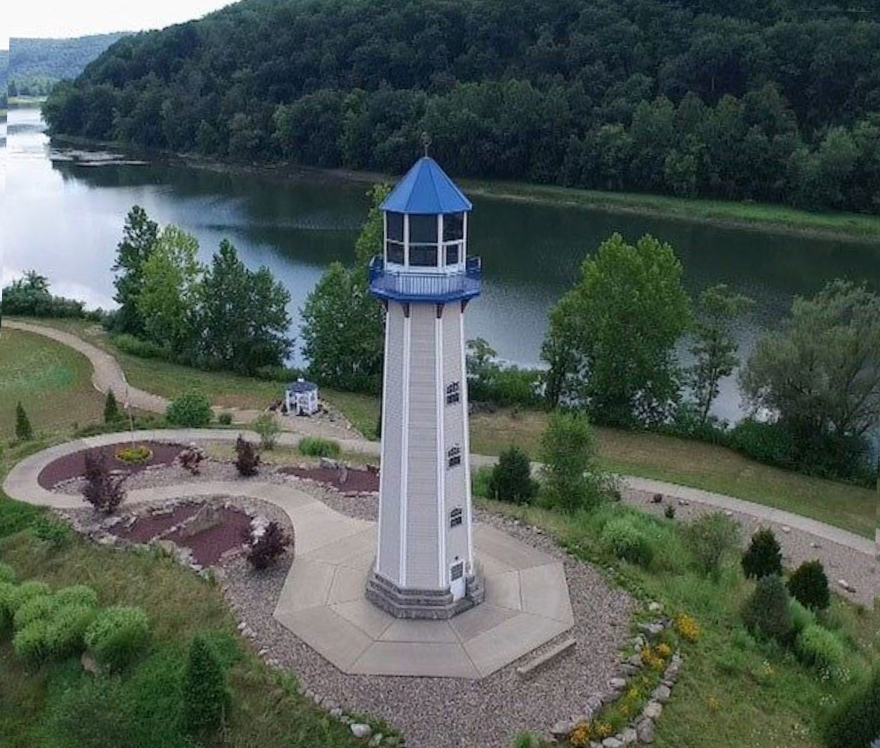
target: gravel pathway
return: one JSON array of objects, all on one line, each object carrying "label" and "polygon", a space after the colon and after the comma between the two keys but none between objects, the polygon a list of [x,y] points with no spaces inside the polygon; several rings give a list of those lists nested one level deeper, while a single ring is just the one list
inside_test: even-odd
[{"label": "gravel pathway", "polygon": [[[629,622],[637,604],[622,590],[611,587],[596,569],[568,558],[549,538],[529,528],[480,512],[476,520],[488,522],[547,553],[563,559],[575,618],[575,626],[561,638],[574,637],[578,643],[573,652],[526,680],[517,674],[515,663],[482,680],[434,678],[359,676],[343,674],[273,618],[274,607],[288,572],[280,568],[267,575],[254,575],[245,564],[236,563],[227,568],[223,586],[234,609],[255,635],[256,644],[268,650],[264,655],[295,671],[303,687],[321,696],[326,709],[337,707],[383,719],[403,734],[407,745],[422,748],[507,748],[518,731],[530,730],[547,734],[556,721],[582,713],[590,698],[608,691],[608,680],[620,675],[619,650],[630,637]],[[365,507],[363,503],[350,514],[363,517]],[[373,517],[377,510],[373,499]]]}]

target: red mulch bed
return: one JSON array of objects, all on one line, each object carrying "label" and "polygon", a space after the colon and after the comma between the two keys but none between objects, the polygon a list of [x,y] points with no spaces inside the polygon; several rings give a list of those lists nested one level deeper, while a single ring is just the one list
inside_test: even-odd
[{"label": "red mulch bed", "polygon": [[315,481],[331,486],[341,493],[348,494],[379,492],[379,475],[364,469],[348,468],[347,479],[345,483],[339,483],[340,473],[339,469],[318,467],[312,468],[285,467],[278,469],[281,473]]},{"label": "red mulch bed", "polygon": [[166,532],[174,526],[194,515],[198,512],[200,506],[195,504],[177,506],[171,513],[159,515],[147,514],[138,518],[132,526],[127,529],[122,522],[109,529],[109,533],[134,543],[141,543],[145,544]]},{"label": "red mulch bed", "polygon": [[[181,445],[156,442],[136,442],[136,445],[146,445],[154,452],[150,460],[134,465],[128,464],[115,458],[115,453],[118,448],[128,446],[130,442],[124,441],[114,445],[110,445],[97,449],[108,453],[111,457],[109,463],[112,470],[131,474],[139,472],[150,466],[172,464],[185,447]],[[76,478],[84,478],[85,470],[85,456],[90,450],[83,450],[57,459],[45,467],[38,476],[38,482],[41,487],[47,490],[51,490],[60,483]]]},{"label": "red mulch bed", "polygon": [[214,527],[185,538],[180,538],[180,530],[165,536],[165,538],[190,549],[196,562],[203,566],[209,566],[217,564],[224,553],[229,550],[239,548],[242,544],[242,538],[244,531],[250,528],[251,518],[240,510],[223,508],[219,511],[223,521]]},{"label": "red mulch bed", "polygon": [[134,543],[146,543],[160,536],[192,551],[193,559],[202,566],[216,565],[226,551],[241,548],[244,531],[250,528],[251,518],[241,510],[230,508],[220,508],[221,523],[211,528],[187,537],[182,537],[181,529],[165,534],[171,528],[196,514],[203,505],[197,504],[185,504],[176,507],[170,514],[156,516],[149,514],[139,517],[129,529],[119,524],[109,531],[116,536]]}]

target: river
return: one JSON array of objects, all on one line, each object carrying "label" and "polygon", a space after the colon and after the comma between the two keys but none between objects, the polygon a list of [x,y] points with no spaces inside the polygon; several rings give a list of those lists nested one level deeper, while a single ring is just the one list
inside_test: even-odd
[{"label": "river", "polygon": [[[5,157],[6,185],[2,228],[4,284],[29,268],[49,277],[54,293],[82,299],[92,306],[112,307],[113,287],[111,269],[125,214],[136,203],[161,223],[173,223],[198,236],[205,261],[224,237],[230,238],[248,266],[267,265],[290,290],[296,329],[299,308],[329,262],[352,260],[354,240],[368,208],[367,185],[314,174],[285,178],[261,174],[226,173],[162,162],[120,164],[120,159],[75,161],[68,150],[50,144],[36,108],[11,108]],[[537,365],[549,308],[577,277],[584,256],[615,230],[634,240],[647,232],[673,244],[684,265],[686,287],[691,294],[720,281],[756,299],[756,312],[736,330],[744,356],[761,330],[780,321],[795,294],[811,294],[836,277],[864,280],[874,289],[880,289],[880,247],[862,243],[720,227],[684,221],[474,196],[469,251],[484,258],[484,295],[468,308],[467,335],[485,337],[504,359],[523,365]],[[741,402],[734,380],[726,381],[714,412],[731,421],[741,415]]]}]

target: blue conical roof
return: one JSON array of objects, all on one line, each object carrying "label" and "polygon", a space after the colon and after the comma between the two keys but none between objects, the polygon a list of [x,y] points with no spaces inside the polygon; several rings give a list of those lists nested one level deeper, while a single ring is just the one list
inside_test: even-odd
[{"label": "blue conical roof", "polygon": [[472,211],[472,204],[443,170],[432,158],[425,156],[418,160],[381,205],[382,211],[387,211],[414,214],[444,214]]}]

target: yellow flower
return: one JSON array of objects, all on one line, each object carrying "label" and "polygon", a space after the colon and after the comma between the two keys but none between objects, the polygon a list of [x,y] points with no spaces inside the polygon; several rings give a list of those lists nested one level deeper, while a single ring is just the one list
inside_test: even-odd
[{"label": "yellow flower", "polygon": [[589,744],[591,736],[591,723],[579,723],[572,732],[569,737],[571,744],[577,748],[582,748]]},{"label": "yellow flower", "polygon": [[709,697],[707,700],[707,704],[708,708],[712,711],[716,711],[720,708],[721,704],[717,698],[713,697]]},{"label": "yellow flower", "polygon": [[692,643],[697,641],[700,635],[700,629],[695,619],[691,616],[687,614],[680,614],[676,619],[676,627],[680,635],[687,641]]},{"label": "yellow flower", "polygon": [[663,642],[657,646],[657,654],[664,659],[668,659],[672,653],[672,649],[667,643]]},{"label": "yellow flower", "polygon": [[631,686],[628,690],[626,695],[629,700],[633,701],[638,700],[641,696],[641,692],[636,686]]},{"label": "yellow flower", "polygon": [[596,736],[600,739],[604,739],[612,735],[613,729],[611,725],[607,723],[603,722],[599,722],[595,728],[595,732]]}]

